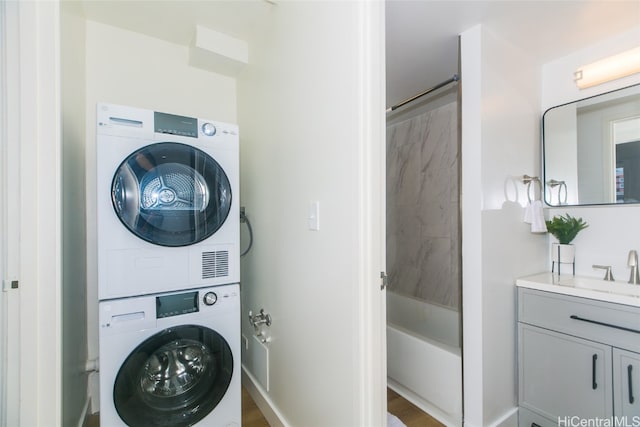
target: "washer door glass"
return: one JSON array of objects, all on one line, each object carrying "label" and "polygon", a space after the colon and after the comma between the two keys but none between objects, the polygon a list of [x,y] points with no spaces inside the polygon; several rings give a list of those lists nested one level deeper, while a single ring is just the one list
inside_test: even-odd
[{"label": "washer door glass", "polygon": [[184,246],[197,243],[211,236],[222,226],[230,211],[232,198],[230,182],[221,166],[210,156],[197,148],[184,144],[169,142],[161,142],[144,147],[128,156],[121,164],[114,175],[111,191],[112,201],[116,214],[124,225],[134,234],[147,242],[164,246]]},{"label": "washer door glass", "polygon": [[151,337],[137,347],[127,358],[116,376],[113,395],[115,407],[119,415],[126,424],[131,427],[162,426],[190,426],[201,420],[215,408],[224,396],[230,384],[233,371],[233,360],[231,350],[226,341],[216,331],[200,326],[185,325],[167,329]]}]

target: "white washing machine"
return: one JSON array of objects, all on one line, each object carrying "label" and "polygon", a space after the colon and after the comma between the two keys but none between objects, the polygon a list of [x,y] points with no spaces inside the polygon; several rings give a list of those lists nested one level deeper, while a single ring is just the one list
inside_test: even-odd
[{"label": "white washing machine", "polygon": [[236,125],[110,104],[97,104],[97,226],[99,299],[103,300],[206,286],[239,282],[240,269],[239,228],[239,138]]},{"label": "white washing machine", "polygon": [[141,427],[154,426],[190,426],[241,427],[240,332],[240,308],[239,285],[235,284],[99,302],[100,376],[100,425],[112,427],[119,426]]}]

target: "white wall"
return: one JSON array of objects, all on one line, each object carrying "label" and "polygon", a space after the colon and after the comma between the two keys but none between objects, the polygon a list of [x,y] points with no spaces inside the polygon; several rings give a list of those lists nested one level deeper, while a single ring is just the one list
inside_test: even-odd
[{"label": "white wall", "polygon": [[526,189],[521,180],[524,174],[539,176],[539,68],[531,61],[526,53],[486,26],[478,26],[462,33],[461,47],[462,71],[462,188],[463,224],[463,344],[465,425],[484,426],[499,424],[514,425],[517,405],[516,384],[515,279],[520,276],[541,271],[545,266],[546,237],[530,233],[530,227],[522,221],[527,198]]},{"label": "white wall", "polygon": [[571,54],[546,63],[542,68],[542,94],[541,103],[543,111],[551,107],[589,97],[640,82],[640,75],[633,75],[582,90],[577,87],[574,82],[574,72],[579,67],[638,46],[640,38],[640,26],[611,38],[603,40],[596,44],[584,48]]},{"label": "white wall", "polygon": [[[88,247],[87,258],[88,358],[93,359],[98,358],[97,311],[97,292],[95,186],[95,177],[92,173],[95,167],[95,106],[97,102],[107,102],[232,123],[236,123],[236,84],[235,79],[188,66],[188,48],[173,44],[132,32],[86,20],[86,117],[80,118],[86,121],[86,151],[87,233]],[[96,377],[90,385],[93,398],[92,411],[98,410],[98,385]]]},{"label": "white wall", "polygon": [[[629,270],[626,264],[628,251],[632,249],[640,249],[640,223],[637,219],[640,215],[640,206],[626,206],[577,207],[571,208],[550,208],[548,214],[550,216],[568,213],[582,218],[589,223],[589,227],[580,233],[573,242],[576,246],[576,274],[594,277],[602,277],[602,271],[592,269],[592,264],[611,265],[615,279],[627,281],[629,277]],[[573,73],[578,67],[637,46],[640,39],[640,26],[632,30],[585,48],[570,55],[545,64],[543,68],[542,91],[542,111],[553,106],[606,92],[640,82],[640,74],[634,75],[580,91],[573,82]],[[550,269],[549,254],[545,259]]]},{"label": "white wall", "polygon": [[85,156],[85,51],[84,21],[72,7],[78,4],[66,2],[61,4],[61,59],[62,155],[62,275],[62,306],[63,332],[62,391],[63,397],[62,426],[81,425],[88,406],[87,386],[88,378],[85,368],[87,357],[87,323],[83,320],[87,318],[86,253],[86,227]]},{"label": "white wall", "polygon": [[[189,49],[154,38],[91,21],[87,21],[86,71],[87,77],[87,106],[90,115],[95,115],[95,102],[116,103],[166,112],[213,119],[232,123],[236,123],[236,86],[234,78],[217,74],[189,66]],[[95,124],[89,116],[88,125],[88,133],[94,138]]]},{"label": "white wall", "polygon": [[[239,122],[241,130],[241,198],[253,225],[255,240],[253,249],[242,261],[243,320],[249,309],[255,312],[262,308],[273,317],[273,325],[268,329],[270,389],[260,391],[289,426],[363,426],[382,425],[385,416],[384,392],[385,372],[384,346],[371,347],[365,334],[376,334],[379,341],[384,333],[383,299],[378,277],[383,266],[384,120],[382,2],[280,2],[274,9],[266,32],[250,42],[250,64],[239,78]],[[310,231],[306,225],[310,201],[320,201],[320,231]],[[245,325],[244,332],[250,336],[253,330]]]}]

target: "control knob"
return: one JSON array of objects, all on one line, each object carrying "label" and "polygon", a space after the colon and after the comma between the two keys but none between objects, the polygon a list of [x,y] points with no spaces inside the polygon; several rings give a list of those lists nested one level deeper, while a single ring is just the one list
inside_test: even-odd
[{"label": "control knob", "polygon": [[216,127],[211,123],[207,122],[203,124],[202,124],[201,128],[203,133],[207,136],[211,136],[215,135],[216,131]]},{"label": "control knob", "polygon": [[204,295],[203,300],[204,304],[209,306],[214,305],[217,301],[217,295],[213,292],[208,292]]}]

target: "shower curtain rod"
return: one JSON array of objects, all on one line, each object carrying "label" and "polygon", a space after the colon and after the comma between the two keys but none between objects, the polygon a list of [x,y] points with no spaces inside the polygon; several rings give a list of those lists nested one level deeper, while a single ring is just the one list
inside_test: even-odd
[{"label": "shower curtain rod", "polygon": [[440,83],[435,86],[409,98],[397,104],[386,109],[386,114],[393,111],[428,94],[449,84],[459,80],[458,74],[454,74],[451,78],[441,83]]}]

